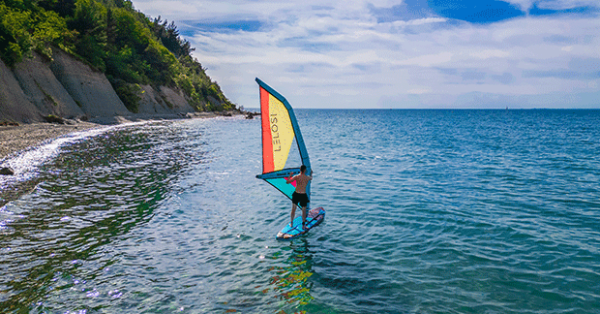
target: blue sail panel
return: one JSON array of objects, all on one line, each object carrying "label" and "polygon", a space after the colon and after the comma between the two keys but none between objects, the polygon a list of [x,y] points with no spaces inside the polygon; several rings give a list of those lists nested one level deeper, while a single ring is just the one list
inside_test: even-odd
[{"label": "blue sail panel", "polygon": [[295,190],[295,186],[291,184],[286,183],[286,179],[284,178],[277,178],[273,179],[265,179],[266,183],[267,182],[273,186],[278,190],[280,191],[291,200],[292,199],[292,195]]}]

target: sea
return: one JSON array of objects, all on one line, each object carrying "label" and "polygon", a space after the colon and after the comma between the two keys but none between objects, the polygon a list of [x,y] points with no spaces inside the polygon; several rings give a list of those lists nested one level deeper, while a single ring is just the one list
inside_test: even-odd
[{"label": "sea", "polygon": [[326,209],[325,222],[293,241],[277,241],[275,235],[289,220],[291,201],[255,175],[262,173],[260,118],[235,117],[132,123],[76,133],[56,139],[3,160],[18,174],[0,179],[0,313],[421,313],[600,313],[600,110],[295,110],[313,166],[311,206]]}]

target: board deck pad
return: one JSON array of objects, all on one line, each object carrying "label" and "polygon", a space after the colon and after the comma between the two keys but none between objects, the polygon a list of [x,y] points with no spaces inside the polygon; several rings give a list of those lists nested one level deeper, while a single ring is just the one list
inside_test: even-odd
[{"label": "board deck pad", "polygon": [[307,233],[309,230],[318,225],[324,220],[325,215],[325,211],[322,207],[318,207],[310,210],[307,215],[307,223],[306,225],[307,229],[303,231],[302,224],[302,216],[296,217],[293,222],[293,227],[291,227],[289,223],[277,234],[276,238],[279,240],[290,240],[297,237]]}]

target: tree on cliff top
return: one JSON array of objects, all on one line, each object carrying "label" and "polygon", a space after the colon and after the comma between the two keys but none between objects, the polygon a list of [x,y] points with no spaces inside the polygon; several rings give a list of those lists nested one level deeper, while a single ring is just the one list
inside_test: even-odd
[{"label": "tree on cliff top", "polygon": [[[105,73],[130,110],[136,111],[136,97],[129,97],[140,89],[135,84],[165,85],[183,90],[190,104],[198,110],[226,110],[236,108],[223,94],[217,83],[212,81],[206,74],[200,63],[191,56],[193,49],[188,41],[181,38],[175,24],[159,18],[151,19],[133,8],[131,1],[125,0],[0,0],[0,57],[8,66],[13,66],[34,50],[49,58],[53,55],[50,47],[56,46],[78,57],[100,71]],[[217,107],[215,101],[221,104]]]}]

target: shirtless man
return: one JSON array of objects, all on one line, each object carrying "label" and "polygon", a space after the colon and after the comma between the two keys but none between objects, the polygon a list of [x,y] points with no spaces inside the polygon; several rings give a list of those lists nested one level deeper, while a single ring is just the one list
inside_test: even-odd
[{"label": "shirtless man", "polygon": [[307,215],[307,206],[310,201],[306,192],[306,188],[310,180],[312,180],[312,169],[310,177],[305,174],[306,170],[306,166],[302,165],[300,169],[301,173],[293,177],[293,172],[290,173],[290,177],[285,179],[288,184],[296,180],[296,187],[295,191],[292,195],[292,200],[293,204],[291,214],[291,220],[290,227],[293,228],[293,221],[295,217],[295,213],[298,202],[302,208],[302,221],[303,230],[307,228],[305,227]]}]

